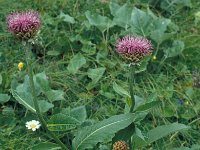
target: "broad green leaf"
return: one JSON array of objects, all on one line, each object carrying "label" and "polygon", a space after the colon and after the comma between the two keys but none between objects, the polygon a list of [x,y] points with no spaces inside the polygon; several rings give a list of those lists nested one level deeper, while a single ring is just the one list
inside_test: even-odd
[{"label": "broad green leaf", "polygon": [[[18,93],[18,91],[21,92],[27,92],[27,96],[29,94],[30,96],[31,91],[30,87],[30,83],[28,75],[27,74],[24,78],[24,82],[21,84],[17,84],[17,87],[15,87],[17,91]],[[36,94],[37,96],[41,93],[41,89],[40,85],[36,82],[36,76],[38,75],[34,75],[33,77],[35,89],[36,90]]]},{"label": "broad green leaf", "polygon": [[132,33],[135,33],[140,35],[145,36],[149,35],[152,27],[153,19],[148,13],[136,8],[137,7],[135,7],[132,12],[131,15],[131,26],[132,30],[131,28]]},{"label": "broad green leaf", "polygon": [[134,109],[136,109],[140,106],[145,103],[144,99],[136,95],[134,95],[135,105]]},{"label": "broad green leaf", "polygon": [[127,141],[129,140],[134,133],[135,131],[135,125],[136,124],[132,123],[130,125],[123,129],[117,132],[112,140],[113,143],[120,140]]},{"label": "broad green leaf", "polygon": [[76,120],[77,120],[81,123],[85,121],[87,117],[87,114],[85,106],[80,106],[72,109],[68,108],[62,109],[61,113],[65,115],[69,116],[75,119]]},{"label": "broad green leaf", "polygon": [[46,72],[41,72],[43,73],[39,73],[35,75],[35,78],[37,83],[40,87],[43,92],[45,92],[49,90],[50,90],[50,88],[47,77],[45,73]]},{"label": "broad green leaf", "polygon": [[162,18],[157,17],[157,18],[154,19],[152,23],[152,24],[154,30],[159,30],[163,32],[165,32],[166,31],[168,26],[170,25],[171,21],[170,19]]},{"label": "broad green leaf", "polygon": [[50,90],[46,92],[45,93],[50,102],[59,101],[60,100],[64,100],[64,92],[61,90]]},{"label": "broad green leaf", "polygon": [[[36,113],[36,111],[34,107],[33,106],[32,97],[29,97],[28,95],[28,97],[24,94],[22,98],[21,95],[23,94],[20,95],[14,90],[11,89],[11,92],[13,96],[18,102],[24,106],[29,110],[35,113]],[[27,92],[23,92],[25,93]]]},{"label": "broad green leaf", "polygon": [[67,68],[69,72],[73,74],[77,73],[80,68],[85,64],[86,64],[86,60],[84,56],[81,54],[79,53],[77,54],[71,59]]},{"label": "broad green leaf", "polygon": [[136,111],[145,111],[151,109],[156,106],[158,106],[162,103],[159,101],[151,101],[153,102],[148,102],[142,105],[138,106],[135,110]]},{"label": "broad green leaf", "polygon": [[127,91],[122,87],[115,82],[113,82],[113,88],[115,92],[122,96],[126,96],[130,97],[130,94],[127,92],[129,91]]},{"label": "broad green leaf", "polygon": [[142,147],[142,145],[146,145],[147,143],[147,141],[145,139],[144,135],[143,135],[141,130],[140,129],[136,127],[135,129],[135,133],[132,138],[132,142],[134,142],[134,147],[137,148]]},{"label": "broad green leaf", "polygon": [[58,145],[54,143],[48,142],[44,142],[46,143],[40,143],[32,147],[30,147],[30,150],[61,150],[61,147]]},{"label": "broad green leaf", "polygon": [[151,130],[147,133],[148,141],[147,139],[148,144],[149,144],[168,135],[174,132],[177,132],[182,130],[186,130],[190,128],[190,127],[183,124],[177,123],[171,123],[173,124],[159,126]]},{"label": "broad green leaf", "polygon": [[113,16],[117,16],[117,11],[119,10],[121,6],[118,4],[113,0],[112,0],[109,5],[110,11]]},{"label": "broad green leaf", "polygon": [[[31,95],[29,94],[31,93],[22,92],[14,90],[11,90],[11,92],[14,98],[27,109],[35,113],[36,113],[36,111],[33,103],[33,99]],[[48,111],[50,109],[54,107],[54,105],[44,100],[38,100],[38,104],[41,112],[43,113]]]},{"label": "broad green leaf", "polygon": [[58,17],[62,19],[63,19],[64,22],[70,23],[74,24],[75,22],[74,18],[70,16],[67,14],[65,14],[61,11],[59,16]]},{"label": "broad green leaf", "polygon": [[111,139],[114,135],[115,133],[131,124],[135,119],[135,115],[133,114],[121,114],[123,115],[119,115],[113,116],[98,123],[94,125],[86,127],[80,131],[78,132],[77,136],[73,139],[72,146],[72,150],[81,150],[93,148],[98,142],[102,142],[105,140]]},{"label": "broad green leaf", "polygon": [[175,40],[172,45],[173,46],[165,50],[164,51],[166,58],[173,57],[177,56],[178,55],[182,54],[182,52],[184,49],[184,42],[179,40]]},{"label": "broad green leaf", "polygon": [[85,13],[86,17],[88,20],[90,24],[91,25],[95,26],[102,32],[103,32],[108,29],[112,27],[113,26],[114,26],[113,22],[108,17],[99,15],[97,14],[89,12],[91,11],[86,11]]},{"label": "broad green leaf", "polygon": [[85,121],[87,117],[87,114],[85,106],[78,106],[80,107],[73,108],[70,112],[70,116],[76,119],[81,122]]},{"label": "broad green leaf", "polygon": [[117,4],[113,2],[111,2],[110,5],[111,14],[114,16],[113,21],[115,24],[126,29],[131,25],[131,13],[133,8],[127,3],[122,6],[120,6]]},{"label": "broad green leaf", "polygon": [[165,33],[162,31],[158,29],[153,31],[152,31],[150,36],[152,40],[153,40],[157,43],[159,44],[166,40],[171,38],[173,35],[174,34],[169,33]]},{"label": "broad green leaf", "polygon": [[169,107],[165,107],[164,109],[163,107],[162,116],[165,117],[171,117],[176,115],[176,110],[173,109],[175,108]]},{"label": "broad green leaf", "polygon": [[49,130],[54,131],[66,131],[76,128],[77,125],[81,123],[76,119],[70,116],[62,114],[63,113],[58,113],[60,114],[56,114],[52,116],[51,117],[48,121],[48,124],[47,125]]},{"label": "broad green leaf", "polygon": [[10,97],[8,94],[0,94],[0,103],[2,104],[8,101],[9,101]]},{"label": "broad green leaf", "polygon": [[168,26],[170,25],[171,21],[170,19],[161,18],[158,18],[154,19],[154,20],[152,24],[152,30],[150,34],[150,36],[153,40],[159,44],[166,40],[167,39],[168,39],[173,35],[170,33],[165,33],[165,30],[166,32]]},{"label": "broad green leaf", "polygon": [[91,78],[93,83],[96,84],[103,75],[106,69],[107,68],[101,67],[99,68],[93,69],[89,69],[87,73],[89,78]]},{"label": "broad green leaf", "polygon": [[54,105],[44,100],[39,100],[38,103],[41,113],[42,111],[43,113],[48,111],[50,109],[54,107]]}]

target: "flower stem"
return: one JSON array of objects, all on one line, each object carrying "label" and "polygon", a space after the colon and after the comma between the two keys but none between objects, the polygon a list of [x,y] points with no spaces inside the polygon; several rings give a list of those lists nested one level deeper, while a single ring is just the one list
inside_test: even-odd
[{"label": "flower stem", "polygon": [[[130,64],[130,69],[129,84],[129,89],[131,97],[131,102],[130,113],[133,112],[135,106],[135,102],[133,88],[134,80],[135,68],[135,64]],[[130,137],[129,141],[129,145],[131,149],[131,150],[135,149],[133,147],[132,138]]]},{"label": "flower stem", "polygon": [[135,102],[133,90],[134,79],[135,69],[135,65],[134,64],[130,64],[130,69],[129,84],[129,89],[131,97],[131,103],[130,112],[134,112],[133,111],[135,105]]},{"label": "flower stem", "polygon": [[42,126],[46,131],[56,142],[56,143],[60,145],[63,150],[68,150],[68,149],[59,139],[54,133],[49,130],[48,130],[46,121],[44,119],[39,107],[36,95],[36,92],[34,83],[33,78],[33,74],[31,62],[30,51],[28,43],[25,43],[24,45],[25,49],[25,53],[27,66],[28,73],[30,86],[32,95],[33,97],[33,101],[36,112],[37,115],[42,125]]}]

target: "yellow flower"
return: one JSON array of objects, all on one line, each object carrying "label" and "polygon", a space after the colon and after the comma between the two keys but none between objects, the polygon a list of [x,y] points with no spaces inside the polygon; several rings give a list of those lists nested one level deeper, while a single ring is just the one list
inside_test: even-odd
[{"label": "yellow flower", "polygon": [[157,58],[155,55],[151,58],[154,60],[158,59]]},{"label": "yellow flower", "polygon": [[24,66],[24,63],[21,62],[18,64],[18,68],[20,72],[23,68]]}]

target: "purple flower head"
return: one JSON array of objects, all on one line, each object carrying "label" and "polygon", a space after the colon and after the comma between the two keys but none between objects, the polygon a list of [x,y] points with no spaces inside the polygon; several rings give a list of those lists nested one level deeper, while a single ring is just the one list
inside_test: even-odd
[{"label": "purple flower head", "polygon": [[15,12],[8,15],[7,18],[7,27],[9,32],[10,32],[18,38],[21,39],[26,40],[31,38],[35,36],[37,33],[39,29],[41,24],[39,16],[39,13],[37,11],[29,10],[27,11],[19,12]]},{"label": "purple flower head", "polygon": [[151,55],[152,51],[152,46],[151,42],[147,39],[143,37],[136,37],[128,35],[128,36],[123,37],[123,38],[118,40],[116,44],[116,51],[125,58],[130,61],[134,63],[137,63],[147,55]]}]

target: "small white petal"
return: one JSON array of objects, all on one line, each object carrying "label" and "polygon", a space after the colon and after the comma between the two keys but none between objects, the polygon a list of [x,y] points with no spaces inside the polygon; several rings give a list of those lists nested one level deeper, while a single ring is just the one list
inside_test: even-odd
[{"label": "small white petal", "polygon": [[32,128],[32,131],[36,131],[36,128]]}]

